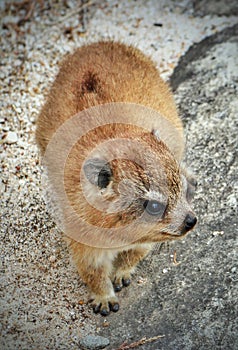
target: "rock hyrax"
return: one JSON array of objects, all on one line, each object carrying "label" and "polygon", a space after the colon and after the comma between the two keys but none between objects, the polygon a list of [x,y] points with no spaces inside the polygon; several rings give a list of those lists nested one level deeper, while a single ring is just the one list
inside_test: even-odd
[{"label": "rock hyrax", "polygon": [[80,275],[90,290],[94,311],[105,316],[111,311],[118,312],[119,306],[118,297],[114,294],[130,284],[131,275],[136,265],[149,251],[154,243],[177,239],[182,237],[195,226],[197,220],[190,206],[190,201],[195,183],[181,166],[184,147],[182,123],[178,115],[173,97],[168,86],[160,77],[154,63],[139,50],[121,43],[102,41],[81,47],[63,61],[61,67],[39,116],[36,133],[36,139],[46,166],[55,207],[56,219],[60,224],[65,236],[74,261]]}]

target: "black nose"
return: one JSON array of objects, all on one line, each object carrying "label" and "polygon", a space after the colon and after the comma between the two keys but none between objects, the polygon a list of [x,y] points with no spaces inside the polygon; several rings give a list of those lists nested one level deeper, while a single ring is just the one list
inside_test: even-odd
[{"label": "black nose", "polygon": [[184,227],[185,231],[189,231],[190,230],[194,227],[197,222],[197,218],[191,213],[189,213],[185,218],[184,223]]}]

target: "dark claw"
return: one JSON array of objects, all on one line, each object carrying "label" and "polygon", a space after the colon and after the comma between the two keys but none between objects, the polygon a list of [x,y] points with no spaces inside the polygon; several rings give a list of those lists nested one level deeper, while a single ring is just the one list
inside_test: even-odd
[{"label": "dark claw", "polygon": [[95,314],[97,314],[101,311],[100,310],[102,304],[100,302],[100,304],[93,307],[93,310]]},{"label": "dark claw", "polygon": [[117,303],[113,304],[113,306],[110,302],[109,304],[110,310],[114,312],[118,312],[119,308],[119,304]]},{"label": "dark claw", "polygon": [[127,279],[122,279],[123,286],[126,287],[130,285],[131,281],[129,278]]},{"label": "dark claw", "polygon": [[110,312],[111,311],[109,311],[106,309],[102,309],[100,312],[101,315],[104,316],[108,316]]},{"label": "dark claw", "polygon": [[122,289],[122,285],[118,284],[115,284],[114,287],[115,292],[120,292]]}]

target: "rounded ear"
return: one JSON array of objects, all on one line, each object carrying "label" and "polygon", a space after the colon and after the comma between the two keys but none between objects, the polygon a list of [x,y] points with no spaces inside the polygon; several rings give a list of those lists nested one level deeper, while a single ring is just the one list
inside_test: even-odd
[{"label": "rounded ear", "polygon": [[106,188],[110,182],[111,181],[112,173],[109,164],[105,160],[97,158],[91,158],[93,159],[86,160],[86,161],[83,166],[83,169],[86,177],[89,181],[92,184],[101,188]]},{"label": "rounded ear", "polygon": [[186,195],[188,202],[191,202],[194,196],[197,186],[197,181],[193,178],[189,178],[189,179],[187,178],[188,185],[187,189],[187,193]]},{"label": "rounded ear", "polygon": [[182,172],[185,177],[187,182],[187,186],[186,197],[188,202],[190,203],[192,200],[194,196],[197,186],[197,182],[194,176],[189,170],[184,170],[186,169],[182,168]]}]

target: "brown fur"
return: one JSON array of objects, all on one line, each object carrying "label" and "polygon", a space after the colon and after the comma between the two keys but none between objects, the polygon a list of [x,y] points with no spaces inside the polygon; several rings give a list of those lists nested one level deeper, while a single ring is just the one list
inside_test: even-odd
[{"label": "brown fur", "polygon": [[[108,42],[100,42],[79,48],[65,59],[53,85],[47,100],[39,116],[36,134],[37,142],[43,156],[47,154],[48,146],[61,125],[81,111],[85,111],[85,115],[74,128],[78,129],[83,128],[88,109],[97,105],[99,116],[104,113],[103,105],[115,102],[132,103],[145,106],[160,113],[173,128],[173,132],[161,127],[159,119],[152,122],[152,118],[142,113],[139,119],[143,123],[139,125],[133,122],[134,114],[129,112],[128,123],[114,123],[108,120],[106,125],[98,125],[85,133],[73,145],[64,164],[64,187],[69,203],[68,208],[64,204],[60,194],[57,198],[63,209],[63,218],[67,240],[75,263],[81,276],[92,292],[94,311],[106,315],[111,310],[118,311],[118,300],[114,293],[112,281],[118,290],[129,283],[130,275],[136,265],[149,251],[152,243],[178,238],[190,229],[184,229],[184,220],[191,210],[186,198],[187,182],[179,166],[184,150],[182,123],[177,113],[173,97],[166,83],[163,82],[153,62],[138,50],[120,43]],[[57,178],[60,168],[60,159],[61,153],[52,149],[51,160],[48,164],[48,172],[56,193],[60,193],[60,183]],[[145,212],[145,204],[149,201],[166,201],[164,214],[158,221]],[[101,179],[106,183],[99,186],[99,173],[94,173],[101,161],[101,157],[105,162],[104,174]],[[82,220],[93,226],[93,231],[78,232],[78,225]],[[166,143],[156,136],[152,129],[159,130],[165,135],[170,134]],[[106,148],[104,142],[119,139],[119,143]],[[60,141],[67,143],[67,133],[63,132]],[[109,104],[110,114],[113,118],[114,109]],[[89,109],[88,115],[89,121],[94,112]],[[101,235],[101,229],[107,229],[106,235]],[[135,149],[138,143],[143,151]],[[95,157],[92,153],[98,147]],[[154,165],[157,158],[159,166]],[[89,158],[89,163],[84,161]]]},{"label": "brown fur", "polygon": [[[167,85],[161,78],[153,62],[138,50],[134,48],[120,43],[108,42],[100,42],[78,48],[73,55],[68,55],[61,65],[61,68],[52,87],[51,92],[40,114],[38,126],[36,134],[37,141],[43,153],[53,134],[63,122],[80,111],[96,105],[114,102],[128,102],[137,103],[157,110],[164,116],[170,120],[182,135],[183,129],[181,121],[177,114],[177,112],[173,97]],[[183,144],[180,145],[183,152]]]}]

